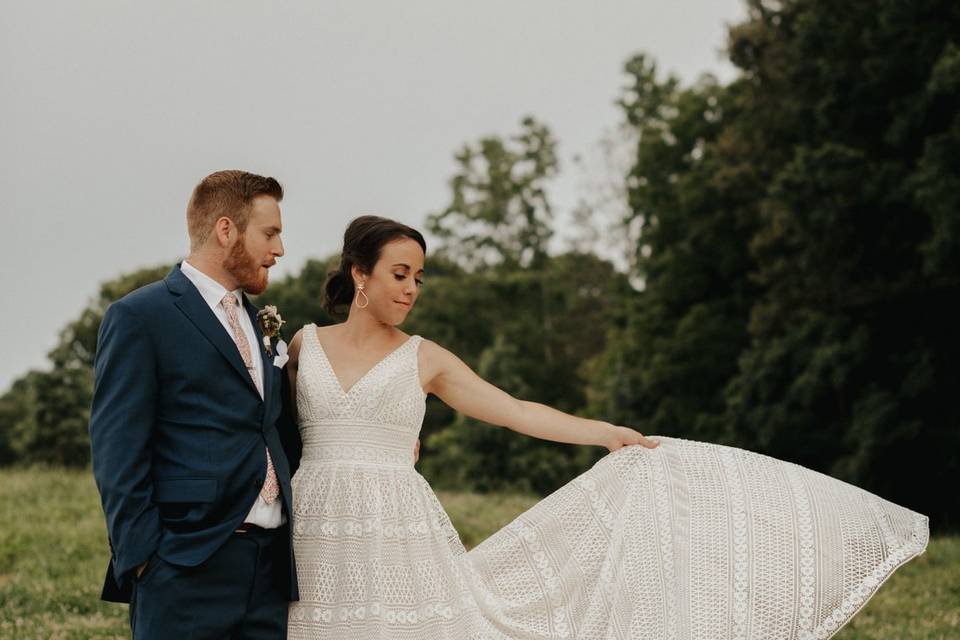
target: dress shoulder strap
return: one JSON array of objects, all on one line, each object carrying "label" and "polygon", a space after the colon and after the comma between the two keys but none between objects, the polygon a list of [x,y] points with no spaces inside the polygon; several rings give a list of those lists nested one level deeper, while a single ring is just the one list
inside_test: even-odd
[{"label": "dress shoulder strap", "polygon": [[423,340],[422,336],[418,335],[412,335],[409,339],[409,350],[413,355],[414,358],[416,358],[419,350],[419,347]]}]

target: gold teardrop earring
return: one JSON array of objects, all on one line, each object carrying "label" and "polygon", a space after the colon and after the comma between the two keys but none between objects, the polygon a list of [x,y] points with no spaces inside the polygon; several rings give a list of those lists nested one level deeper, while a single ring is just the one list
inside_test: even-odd
[{"label": "gold teardrop earring", "polygon": [[[369,300],[367,296],[363,290],[365,286],[361,283],[357,283],[356,287],[357,289],[356,304],[358,308],[365,308],[369,305]],[[361,306],[360,302],[360,296],[362,295],[365,302]]]}]

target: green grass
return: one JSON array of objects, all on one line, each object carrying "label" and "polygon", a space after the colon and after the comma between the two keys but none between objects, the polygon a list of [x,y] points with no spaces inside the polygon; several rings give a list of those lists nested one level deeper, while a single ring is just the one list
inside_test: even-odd
[{"label": "green grass", "polygon": [[129,637],[126,622],[126,608],[98,600],[109,551],[99,499],[90,472],[34,469],[0,471],[0,623],[0,638],[23,639],[33,638],[70,639]]},{"label": "green grass", "polygon": [[[129,638],[126,606],[99,601],[99,594],[109,553],[99,501],[90,472],[54,469],[0,470],[0,639],[48,639]],[[899,570],[850,624],[836,638],[840,640],[949,640],[960,636],[960,536],[933,539],[926,554]],[[535,502],[533,497],[504,495],[484,496],[442,491],[439,495],[468,547],[473,546]]]},{"label": "green grass", "polygon": [[932,538],[925,553],[897,570],[868,603],[835,638],[841,640],[955,640],[960,637],[960,536]]}]

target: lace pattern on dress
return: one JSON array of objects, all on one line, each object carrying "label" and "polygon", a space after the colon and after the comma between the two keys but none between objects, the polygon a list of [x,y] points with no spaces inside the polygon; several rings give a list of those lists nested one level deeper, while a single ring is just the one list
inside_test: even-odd
[{"label": "lace pattern on dress", "polygon": [[433,491],[413,466],[413,449],[426,409],[416,356],[421,338],[415,335],[373,367],[347,391],[342,390],[311,325],[306,326],[298,371],[297,400],[303,446],[302,464],[293,479],[294,543],[301,600],[290,605],[287,636],[292,639],[397,640],[826,640],[848,620],[899,565],[925,550],[928,535],[927,518],[852,486],[801,467],[739,449],[668,438],[655,450],[629,446],[608,456],[467,553]]}]

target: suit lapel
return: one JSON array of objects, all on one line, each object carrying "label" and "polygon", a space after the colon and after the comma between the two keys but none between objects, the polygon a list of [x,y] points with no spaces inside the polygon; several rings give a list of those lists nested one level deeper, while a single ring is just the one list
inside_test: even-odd
[{"label": "suit lapel", "polygon": [[244,364],[236,344],[212,311],[198,291],[189,280],[180,270],[178,263],[167,277],[165,281],[170,291],[178,296],[175,304],[197,328],[217,349],[241,376],[248,385],[251,390],[259,396],[258,391]]}]

